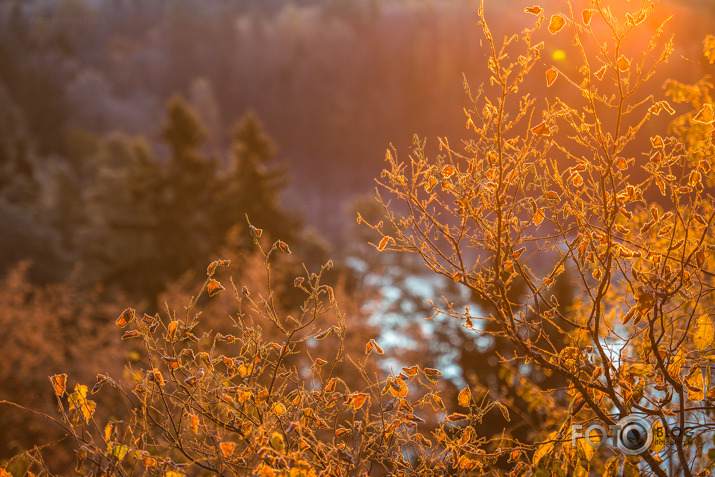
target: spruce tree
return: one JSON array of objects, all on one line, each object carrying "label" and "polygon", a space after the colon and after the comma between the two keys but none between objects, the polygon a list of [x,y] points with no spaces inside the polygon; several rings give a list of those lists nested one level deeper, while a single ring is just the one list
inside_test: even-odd
[{"label": "spruce tree", "polygon": [[217,221],[226,232],[236,226],[246,226],[246,214],[255,226],[262,228],[273,239],[291,240],[296,236],[300,221],[282,208],[279,203],[279,194],[287,185],[284,166],[271,164],[277,153],[277,148],[273,140],[265,131],[260,121],[253,112],[249,112],[233,127],[232,138],[231,163],[226,174],[223,178],[221,202],[223,206]]}]

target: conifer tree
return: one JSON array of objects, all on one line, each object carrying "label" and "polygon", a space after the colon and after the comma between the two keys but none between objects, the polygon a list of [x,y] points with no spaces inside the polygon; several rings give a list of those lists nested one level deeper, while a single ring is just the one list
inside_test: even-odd
[{"label": "conifer tree", "polygon": [[277,148],[271,137],[265,132],[261,123],[253,112],[248,112],[233,128],[232,162],[223,180],[221,202],[223,206],[217,219],[226,232],[236,225],[245,226],[247,214],[252,223],[261,227],[274,239],[291,240],[294,236],[300,221],[281,208],[279,201],[279,194],[286,185],[285,172],[282,166],[270,165],[277,153]]}]

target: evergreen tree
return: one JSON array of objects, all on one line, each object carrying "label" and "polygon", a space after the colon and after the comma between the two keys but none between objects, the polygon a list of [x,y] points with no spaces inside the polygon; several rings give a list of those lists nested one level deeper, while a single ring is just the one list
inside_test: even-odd
[{"label": "evergreen tree", "polygon": [[248,112],[233,128],[232,162],[227,173],[223,178],[220,201],[222,205],[215,220],[226,233],[234,226],[246,227],[246,214],[250,218],[251,222],[264,229],[271,238],[291,241],[296,235],[300,222],[296,217],[292,216],[279,205],[279,194],[286,187],[285,170],[282,165],[272,165],[271,162],[278,152],[274,142],[264,130],[262,124],[253,112]]},{"label": "evergreen tree", "polygon": [[213,248],[224,238],[218,235],[212,220],[215,194],[217,189],[215,161],[204,157],[199,150],[206,137],[207,133],[195,112],[185,100],[177,96],[171,99],[167,106],[167,122],[162,131],[161,137],[172,152],[166,170],[166,177],[161,199],[155,204],[159,228],[158,232],[166,258],[162,270],[174,277],[178,274],[203,263]]}]

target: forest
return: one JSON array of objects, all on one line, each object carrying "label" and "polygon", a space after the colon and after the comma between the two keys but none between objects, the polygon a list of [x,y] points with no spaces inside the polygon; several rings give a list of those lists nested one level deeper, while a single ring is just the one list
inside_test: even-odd
[{"label": "forest", "polygon": [[8,0],[0,3],[0,348],[0,475],[227,475],[264,476],[405,475],[616,476],[709,475],[715,467],[715,385],[710,379],[715,357],[715,240],[715,102],[715,5],[709,0],[291,0]]}]

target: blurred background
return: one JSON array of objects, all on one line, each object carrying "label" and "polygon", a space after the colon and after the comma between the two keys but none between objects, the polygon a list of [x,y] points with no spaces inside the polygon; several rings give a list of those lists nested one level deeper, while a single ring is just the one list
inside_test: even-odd
[{"label": "blurred background", "polygon": [[[464,0],[56,0],[0,1],[0,315],[1,333],[0,398],[53,410],[48,375],[63,371],[78,379],[93,379],[98,367],[121,374],[128,350],[119,347],[113,320],[126,305],[159,312],[165,301],[178,308],[200,283],[205,266],[216,257],[233,258],[238,285],[255,259],[244,214],[270,238],[286,240],[298,257],[284,274],[291,283],[301,260],[313,269],[332,257],[336,265],[331,276],[340,283],[356,324],[354,331],[379,336],[399,352],[401,362],[413,360],[448,368],[456,385],[478,374],[485,385],[506,381],[496,373],[495,343],[477,340],[458,326],[428,327],[423,319],[431,314],[425,298],[445,295],[467,303],[479,299],[463,295],[452,285],[428,276],[413,259],[376,253],[367,243],[375,237],[354,223],[357,209],[368,221],[381,215],[371,197],[383,166],[385,150],[391,143],[406,159],[414,133],[434,146],[436,137],[464,138],[465,78],[473,88],[488,80],[476,1]],[[715,4],[710,0],[659,0],[650,31],[671,14],[666,37],[675,32],[675,54],[648,86],[661,95],[663,80],[674,76],[687,83],[713,72],[701,61],[702,39],[715,22]],[[27,417],[0,407],[0,458],[22,451],[33,441],[51,442],[46,424],[26,424]],[[486,1],[487,16],[497,39],[504,32],[517,32],[534,21],[522,10],[533,3],[520,0]],[[547,48],[544,60],[569,70],[569,45]],[[564,7],[562,2],[542,1],[548,14]],[[537,75],[532,95],[544,90],[543,75]]]}]

